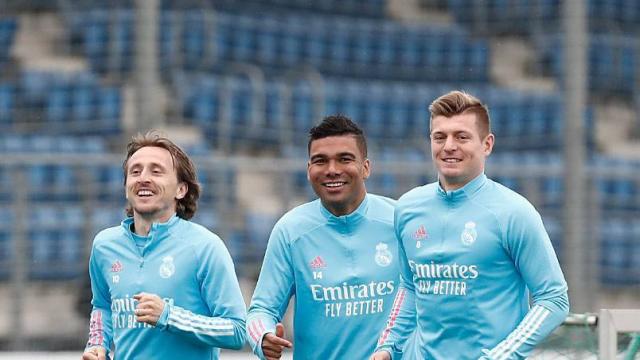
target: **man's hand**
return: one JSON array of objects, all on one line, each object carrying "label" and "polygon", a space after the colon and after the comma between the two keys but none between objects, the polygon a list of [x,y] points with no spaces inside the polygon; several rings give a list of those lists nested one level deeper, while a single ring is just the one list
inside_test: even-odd
[{"label": "man's hand", "polygon": [[134,311],[137,321],[147,323],[153,326],[156,325],[164,309],[165,304],[163,300],[158,296],[154,294],[140,293],[133,296],[134,299],[138,301],[138,305],[136,307]]},{"label": "man's hand", "polygon": [[95,346],[88,349],[83,353],[82,360],[107,360],[105,347],[104,348],[100,346]]},{"label": "man's hand", "polygon": [[391,360],[390,352],[383,350],[376,352],[371,356],[369,360]]},{"label": "man's hand", "polygon": [[284,338],[284,326],[279,322],[276,326],[276,334],[268,333],[263,337],[262,342],[262,350],[264,355],[267,360],[277,360],[281,358],[283,349],[285,348],[292,348],[292,343],[285,339]]}]

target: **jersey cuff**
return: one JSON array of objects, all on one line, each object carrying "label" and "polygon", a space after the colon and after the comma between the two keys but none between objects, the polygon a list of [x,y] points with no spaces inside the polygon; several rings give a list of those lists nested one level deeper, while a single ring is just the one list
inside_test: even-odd
[{"label": "jersey cuff", "polygon": [[163,330],[167,329],[168,325],[168,320],[171,309],[171,305],[167,302],[165,300],[165,305],[161,314],[156,324],[156,328]]},{"label": "jersey cuff", "polygon": [[385,351],[390,354],[390,358],[393,360],[393,359],[400,358],[397,356],[402,354],[395,351],[394,351],[393,347],[389,345],[384,345],[377,348],[376,348],[374,352]]}]

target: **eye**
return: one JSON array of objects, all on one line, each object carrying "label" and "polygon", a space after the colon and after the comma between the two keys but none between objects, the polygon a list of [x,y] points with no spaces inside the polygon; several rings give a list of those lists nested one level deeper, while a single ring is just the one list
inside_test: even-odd
[{"label": "eye", "polygon": [[315,158],[311,160],[311,163],[315,165],[321,165],[326,163],[326,159],[322,158]]}]

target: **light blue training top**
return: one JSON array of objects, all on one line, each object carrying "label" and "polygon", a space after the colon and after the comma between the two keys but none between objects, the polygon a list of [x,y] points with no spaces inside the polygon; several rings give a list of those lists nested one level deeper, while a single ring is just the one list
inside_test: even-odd
[{"label": "light blue training top", "polygon": [[275,325],[281,321],[291,297],[295,298],[293,353],[295,359],[368,359],[372,353],[390,310],[398,287],[399,276],[398,271],[397,246],[393,230],[393,200],[369,193],[352,214],[337,217],[330,213],[319,200],[304,204],[291,210],[278,221],[271,234],[259,278],[248,313],[247,324],[247,338],[256,355],[264,360],[261,345],[263,336],[268,332],[275,332]]},{"label": "light blue training top", "polygon": [[[219,348],[240,349],[245,341],[245,307],[231,258],[221,239],[200,225],[182,219],[174,215],[167,223],[153,223],[147,237],[136,236],[131,230],[133,218],[126,218],[120,226],[107,229],[99,233],[94,240],[89,266],[93,295],[89,339],[87,348],[98,345],[110,349],[114,345],[116,359],[182,359],[218,359]],[[165,300],[164,311],[156,327],[136,321],[134,310],[137,304],[133,296],[141,292],[156,294]]]},{"label": "light blue training top", "polygon": [[379,342],[379,349],[391,350],[401,346],[408,333],[415,328],[416,334],[413,350],[407,349],[404,358],[429,359],[521,359],[527,357],[538,344],[564,320],[568,312],[567,285],[550,241],[539,214],[525,198],[481,174],[461,189],[445,192],[437,182],[413,189],[399,199],[395,211],[395,228],[401,261],[401,285],[397,295],[398,313],[393,312]]}]

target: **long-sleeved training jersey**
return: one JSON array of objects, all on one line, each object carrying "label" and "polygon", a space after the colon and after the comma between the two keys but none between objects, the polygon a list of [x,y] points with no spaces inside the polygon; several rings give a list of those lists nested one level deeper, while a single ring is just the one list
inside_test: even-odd
[{"label": "long-sleeved training jersey", "polygon": [[[482,174],[460,189],[447,192],[435,183],[413,189],[398,200],[395,213],[395,227],[401,261],[401,285],[397,294],[398,314],[393,311],[379,340],[379,349],[393,349],[409,330],[417,329],[413,350],[405,350],[417,359],[520,359],[529,355],[535,346],[563,321],[568,311],[567,286],[554,251],[539,215],[532,205],[521,196]],[[529,290],[533,307],[529,307]]]},{"label": "long-sleeved training jersey", "polygon": [[[89,339],[87,347],[102,346],[109,350],[115,344],[115,355],[118,360],[137,359],[217,359],[220,347],[238,349],[245,343],[245,307],[231,258],[224,244],[216,235],[199,225],[182,219],[174,215],[167,223],[153,223],[146,239],[131,233],[132,218],[125,219],[120,226],[107,229],[99,233],[94,240],[89,268],[93,295]],[[137,304],[133,296],[141,292],[156,294],[165,301],[165,308],[156,327],[136,321],[134,310]]]},{"label": "long-sleeved training jersey", "polygon": [[249,310],[247,321],[248,340],[256,355],[264,359],[261,347],[262,339],[266,332],[275,332],[275,325],[280,322],[291,297],[295,295],[294,334],[294,359],[367,359],[373,352],[379,334],[390,311],[399,280],[396,242],[393,230],[393,205],[395,201],[368,193],[358,208],[351,214],[337,217],[333,215],[317,200],[300,206],[285,214],[275,225],[270,237],[260,275]]}]

